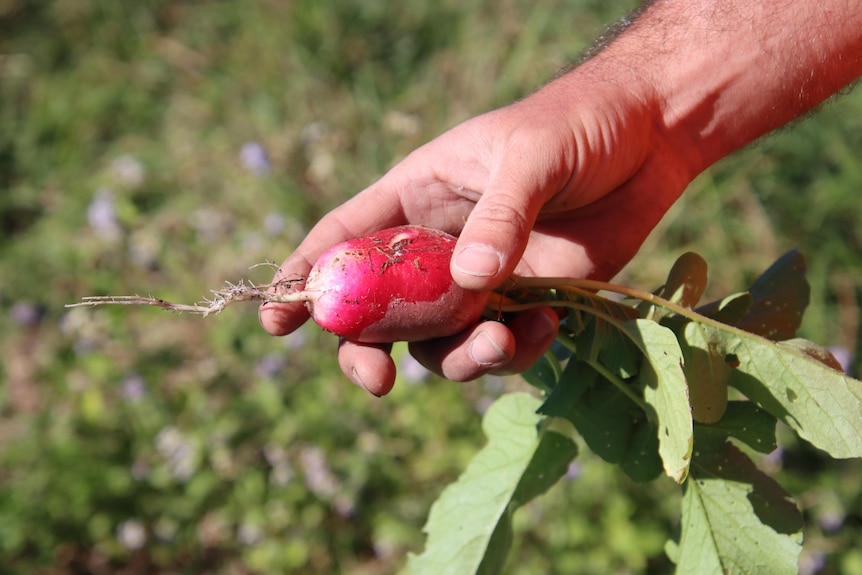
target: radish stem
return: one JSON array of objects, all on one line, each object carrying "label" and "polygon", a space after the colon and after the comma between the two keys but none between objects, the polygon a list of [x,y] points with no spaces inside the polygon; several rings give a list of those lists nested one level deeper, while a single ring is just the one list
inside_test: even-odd
[{"label": "radish stem", "polygon": [[[539,307],[565,308],[594,315],[606,321],[616,324],[624,319],[585,303],[566,299],[558,299],[551,297],[529,301],[518,301],[511,298],[511,292],[518,288],[524,289],[545,290],[549,296],[552,292],[561,292],[607,304],[607,300],[595,293],[599,291],[611,292],[660,306],[688,319],[730,331],[742,331],[717,321],[651,293],[635,288],[594,280],[559,277],[538,278],[534,277],[519,277],[493,295],[497,297],[488,302],[488,312],[495,314],[506,312],[518,312]],[[212,291],[213,297],[195,305],[180,304],[149,296],[86,296],[79,303],[67,304],[66,308],[83,307],[93,307],[101,305],[149,305],[173,311],[196,313],[205,316],[219,313],[233,303],[251,301],[281,303],[298,303],[313,300],[312,295],[303,290],[284,293],[268,291],[274,284],[257,286],[240,282],[236,284],[228,283],[226,288]]]},{"label": "radish stem", "polygon": [[[595,291],[605,291],[619,294],[630,298],[644,301],[664,308],[678,315],[693,321],[749,338],[758,336],[732,325],[727,324],[703,315],[692,309],[679,305],[653,293],[630,287],[594,280],[559,277],[549,278],[518,277],[517,282],[518,286],[526,288],[534,288],[569,292],[581,296],[596,298]],[[518,304],[520,310],[528,309],[532,307],[551,306],[552,302],[567,301],[565,300],[545,300],[531,302],[524,304]],[[508,311],[507,307],[503,306],[503,311]],[[574,307],[565,305],[559,307]],[[597,309],[589,312],[596,313]]]}]

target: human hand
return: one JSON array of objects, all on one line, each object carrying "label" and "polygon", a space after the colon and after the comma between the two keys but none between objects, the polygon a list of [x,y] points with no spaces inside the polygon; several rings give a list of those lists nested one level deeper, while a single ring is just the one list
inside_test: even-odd
[{"label": "human hand", "polygon": [[[453,278],[466,289],[492,290],[512,275],[610,278],[633,256],[645,238],[693,176],[653,127],[652,111],[643,98],[618,82],[586,81],[587,75],[560,79],[519,103],[470,119],[412,153],[377,182],[325,216],[280,268],[275,279],[305,277],[320,253],[336,243],[407,222],[437,228],[459,236],[451,266]],[[486,320],[453,337],[410,344],[410,351],[424,366],[454,381],[470,380],[488,372],[523,372],[549,348],[559,327],[555,312],[544,307],[521,314],[507,324]],[[395,369],[388,347],[344,341],[339,345],[339,364],[347,376],[376,395],[385,395],[394,384]],[[262,327],[276,336],[292,332],[309,317],[302,305],[269,303],[260,309]]]}]

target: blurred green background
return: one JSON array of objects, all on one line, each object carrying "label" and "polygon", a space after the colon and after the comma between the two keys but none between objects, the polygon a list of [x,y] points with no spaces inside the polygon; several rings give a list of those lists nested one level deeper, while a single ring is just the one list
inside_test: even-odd
[{"label": "blurred green background", "polygon": [[[269,281],[273,270],[254,264],[282,261],[318,217],[377,178],[409,151],[460,121],[531,92],[577,57],[613,21],[637,4],[629,0],[402,0],[188,1],[0,0],[0,569],[4,573],[166,573],[336,573],[367,575],[397,573],[407,553],[423,548],[421,529],[431,503],[481,445],[480,414],[500,393],[524,387],[519,378],[495,378],[458,385],[431,378],[397,347],[401,377],[392,395],[378,400],[348,383],[334,365],[335,338],[310,326],[286,338],[271,338],[259,328],[254,304],[205,319],[144,308],[63,309],[84,295],[143,293],[191,304],[228,280]],[[862,228],[862,95],[857,91],[829,105],[812,117],[724,161],[696,181],[617,280],[637,287],[656,288],[680,252],[699,251],[711,265],[711,294],[738,292],[784,251],[798,246],[808,258],[813,294],[802,336],[845,350],[858,371]],[[665,573],[671,569],[662,547],[675,528],[680,496],[669,480],[635,485],[584,450],[564,482],[516,515],[516,540],[508,566],[510,573]],[[808,521],[801,573],[862,573],[862,471],[858,461],[833,462],[788,437],[782,450],[763,461],[799,501]]]}]

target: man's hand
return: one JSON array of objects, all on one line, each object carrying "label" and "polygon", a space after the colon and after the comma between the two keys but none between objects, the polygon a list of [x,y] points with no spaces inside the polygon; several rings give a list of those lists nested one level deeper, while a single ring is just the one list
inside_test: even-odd
[{"label": "man's hand", "polygon": [[[275,280],[305,276],[320,253],[335,243],[408,222],[438,228],[460,237],[450,266],[454,280],[467,289],[492,290],[512,275],[609,278],[631,259],[654,226],[697,174],[726,155],[801,115],[862,74],[862,10],[847,0],[782,0],[770,3],[742,0],[717,5],[709,0],[657,0],[622,34],[592,58],[522,101],[467,121],[413,152],[376,183],[324,217],[280,268]],[[458,336],[410,345],[410,350],[426,367],[452,380],[468,380],[490,372],[523,371],[539,358],[554,340],[559,321],[551,309],[536,309],[506,323],[482,321]],[[349,378],[378,396],[389,392],[395,380],[395,368],[386,347],[342,341],[338,361]],[[290,333],[309,317],[300,305],[268,304],[260,309],[262,327],[276,336]]]}]

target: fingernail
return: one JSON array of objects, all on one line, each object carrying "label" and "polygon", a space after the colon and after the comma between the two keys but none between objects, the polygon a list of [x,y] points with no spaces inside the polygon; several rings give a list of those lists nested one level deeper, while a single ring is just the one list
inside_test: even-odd
[{"label": "fingernail", "polygon": [[554,322],[545,313],[537,312],[529,319],[526,327],[525,334],[532,342],[539,342],[548,339],[551,335],[556,333],[557,328]]},{"label": "fingernail", "polygon": [[382,394],[376,392],[369,388],[365,383],[354,366],[351,370],[350,378],[353,383],[361,387],[376,397],[382,397]]},{"label": "fingernail", "polygon": [[500,347],[486,334],[483,332],[477,335],[470,345],[469,352],[472,359],[479,365],[485,367],[500,365],[509,359]]},{"label": "fingernail", "polygon": [[350,378],[353,383],[367,390],[367,388],[364,383],[356,368],[352,367],[350,371]]},{"label": "fingernail", "polygon": [[478,277],[491,277],[498,273],[502,265],[502,256],[498,251],[486,245],[480,244],[473,244],[466,247],[457,254],[454,261],[454,267],[465,274]]}]

